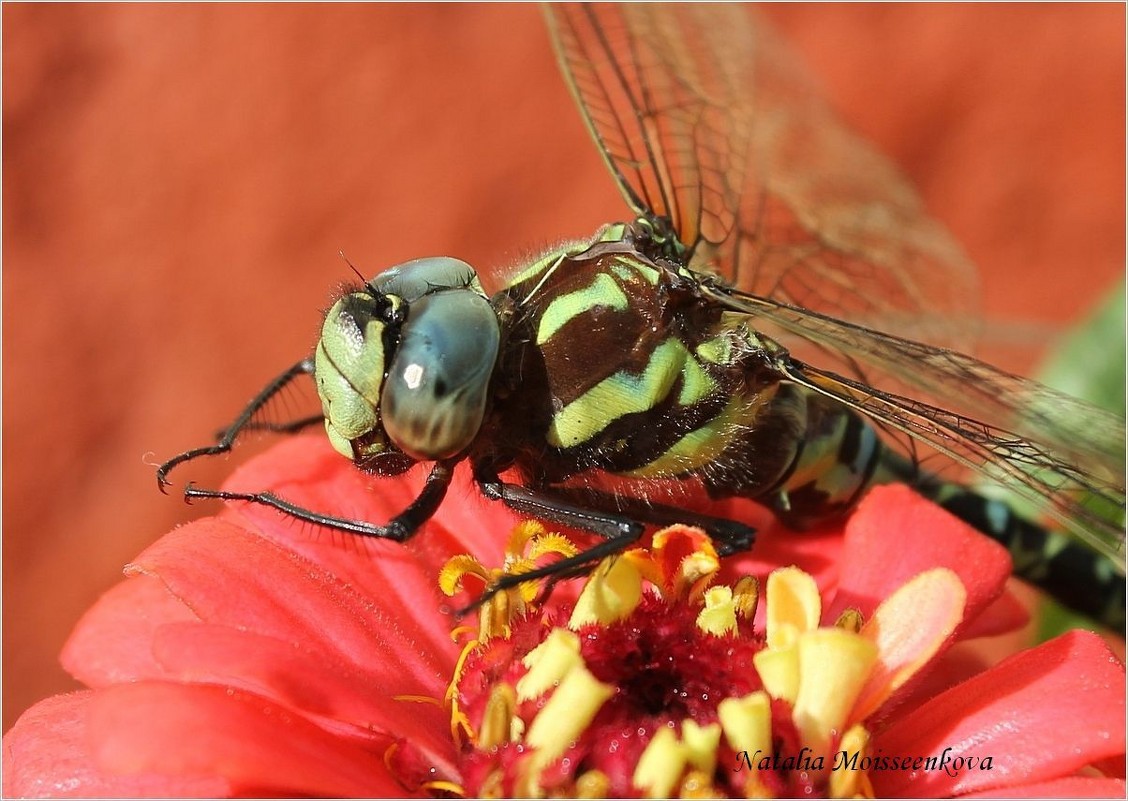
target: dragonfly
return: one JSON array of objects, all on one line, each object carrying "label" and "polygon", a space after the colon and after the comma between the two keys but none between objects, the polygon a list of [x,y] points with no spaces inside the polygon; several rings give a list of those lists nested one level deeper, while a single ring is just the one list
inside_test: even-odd
[{"label": "dragonfly", "polygon": [[[402,543],[419,531],[441,505],[457,464],[468,462],[481,493],[521,513],[599,534],[595,544],[571,557],[495,581],[478,601],[526,581],[575,577],[638,541],[648,526],[684,523],[702,526],[725,556],[753,547],[756,531],[748,524],[689,510],[668,487],[694,486],[713,498],[742,497],[761,502],[786,526],[803,530],[844,516],[875,483],[907,482],[1010,548],[1017,572],[1091,618],[1120,629],[1124,624],[1124,422],[1120,417],[962,354],[975,273],[965,257],[892,164],[838,121],[811,89],[787,49],[746,9],[738,6],[567,4],[544,10],[559,64],[594,142],[630,212],[629,218],[535,256],[488,295],[474,267],[451,257],[424,258],[391,267],[343,294],[327,312],[316,349],[266,385],[213,444],[179,453],[156,471],[162,491],[173,468],[197,458],[225,453],[252,430],[290,432],[321,423],[333,447],[370,475],[395,476],[422,462],[431,467],[417,498],[388,522],[353,520],[300,507],[271,492],[234,492],[186,485],[184,495],[263,504],[315,525]],[[322,406],[320,412],[285,423],[263,422],[273,401],[303,376],[312,378]],[[947,462],[1002,484],[1033,504],[1046,526],[944,475]]]}]

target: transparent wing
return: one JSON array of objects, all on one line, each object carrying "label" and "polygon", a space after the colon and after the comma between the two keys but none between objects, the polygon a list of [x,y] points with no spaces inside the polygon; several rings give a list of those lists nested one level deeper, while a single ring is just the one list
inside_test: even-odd
[{"label": "transparent wing", "polygon": [[[749,316],[749,326],[774,337],[778,331],[844,354],[868,377],[865,384],[786,356],[780,359],[779,369],[787,378],[837,400],[882,424],[905,434],[1011,488],[1060,520],[1069,530],[1122,566],[1124,555],[1124,509],[1125,429],[1123,420],[1099,408],[961,354],[885,334],[772,300],[733,291],[706,283],[702,289],[715,303]],[[942,399],[945,409],[914,398],[877,389],[887,380],[916,389],[919,396]]]},{"label": "transparent wing", "polygon": [[[1104,504],[1124,509],[1124,422],[1086,404],[962,355],[877,332],[890,329],[947,345],[965,345],[976,291],[973,269],[947,233],[927,216],[917,195],[895,167],[833,117],[768,27],[742,5],[551,5],[546,12],[560,61],[589,129],[626,200],[636,214],[667,219],[690,252],[693,269],[722,279],[704,288],[717,302],[755,318],[750,322],[793,349],[779,369],[787,378],[845,403],[878,422],[1010,486],[1049,511],[1093,546],[1122,563],[1124,530],[1092,508]],[[799,355],[865,379],[860,381],[799,361]]]},{"label": "transparent wing", "polygon": [[743,5],[665,4],[550,5],[546,12],[561,64],[583,116],[627,202],[636,214],[667,218],[692,254],[691,264],[744,291],[941,344],[967,346],[977,290],[972,267],[946,232],[926,215],[919,197],[889,161],[843,126],[813,92],[797,64],[763,21]]}]

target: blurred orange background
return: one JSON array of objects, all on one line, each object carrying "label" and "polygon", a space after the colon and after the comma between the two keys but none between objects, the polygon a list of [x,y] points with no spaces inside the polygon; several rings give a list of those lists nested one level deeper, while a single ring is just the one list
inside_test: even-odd
[{"label": "blurred orange background", "polygon": [[[151,463],[208,440],[270,376],[309,352],[334,287],[351,277],[339,250],[367,274],[420,255],[451,254],[483,267],[511,263],[557,238],[583,236],[625,212],[560,79],[537,8],[528,6],[5,5],[3,9],[4,729],[34,700],[74,686],[57,665],[57,651],[84,608],[120,578],[122,565],[173,525],[209,511],[157,493]],[[1020,370],[1052,333],[1077,320],[1125,274],[1125,9],[1113,5],[775,6],[764,9],[801,53],[837,110],[910,173],[934,214],[951,228],[981,269],[986,316],[1035,347],[987,353]],[[219,459],[192,474],[202,483],[219,481],[232,465]]]}]

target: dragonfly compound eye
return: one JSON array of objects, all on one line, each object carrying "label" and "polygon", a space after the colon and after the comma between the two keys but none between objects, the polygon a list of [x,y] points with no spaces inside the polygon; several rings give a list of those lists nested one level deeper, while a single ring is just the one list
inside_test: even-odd
[{"label": "dragonfly compound eye", "polygon": [[337,451],[359,463],[400,450],[414,459],[435,459],[454,454],[470,443],[482,422],[489,380],[500,340],[497,321],[473,269],[463,261],[447,257],[428,257],[404,263],[380,273],[361,291],[351,293],[338,300],[326,315],[316,353],[314,370],[329,439]]},{"label": "dragonfly compound eye", "polygon": [[410,304],[429,294],[448,289],[472,289],[482,294],[480,283],[474,269],[466,262],[450,257],[426,257],[403,263],[383,272],[370,282],[369,286],[376,294],[397,296]]},{"label": "dragonfly compound eye", "polygon": [[428,294],[413,304],[383,390],[381,412],[384,428],[391,440],[406,454],[420,460],[442,459],[455,455],[467,447],[477,434],[484,416],[488,389],[498,352],[500,336],[497,316],[486,298],[474,291],[458,289]]}]

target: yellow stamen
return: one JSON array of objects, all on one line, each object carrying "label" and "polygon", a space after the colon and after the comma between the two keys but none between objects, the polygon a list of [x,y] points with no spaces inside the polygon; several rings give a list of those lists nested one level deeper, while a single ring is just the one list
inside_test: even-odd
[{"label": "yellow stamen", "polygon": [[680,798],[718,798],[718,793],[712,782],[712,774],[696,770],[690,770],[686,775],[680,786],[678,794]]},{"label": "yellow stamen", "polygon": [[540,520],[528,519],[520,522],[513,528],[505,549],[507,555],[518,555],[524,553],[526,544],[547,532]]},{"label": "yellow stamen", "polygon": [[[565,557],[575,555],[578,551],[572,542],[559,534],[548,533],[538,521],[527,519],[513,528],[506,550],[502,569],[486,569],[479,560],[469,555],[461,555],[450,558],[439,572],[439,588],[449,597],[463,589],[464,577],[472,576],[480,580],[487,588],[498,579],[507,574],[517,575],[536,569],[536,559],[548,554],[555,554]],[[484,642],[495,636],[508,636],[510,623],[515,618],[524,614],[528,604],[534,600],[539,589],[537,582],[526,582],[495,594],[480,608],[478,639]]]},{"label": "yellow stamen", "polygon": [[856,633],[860,631],[864,623],[863,618],[859,610],[852,608],[848,608],[842,612],[835,623],[835,627]]},{"label": "yellow stamen", "polygon": [[767,599],[766,635],[768,648],[785,647],[787,641],[781,638],[789,637],[791,630],[801,633],[811,631],[818,627],[821,615],[821,599],[816,583],[810,575],[795,567],[788,567],[773,571],[768,577],[766,593]]},{"label": "yellow stamen", "polygon": [[656,532],[652,539],[652,554],[656,565],[664,567],[664,552],[671,540],[689,540],[695,546],[673,569],[671,574],[659,576],[656,583],[669,598],[695,601],[712,581],[720,566],[719,558],[713,544],[702,529],[681,525],[674,525]]},{"label": "yellow stamen", "polygon": [[428,704],[442,708],[444,705],[440,699],[429,696],[409,695],[395,695],[393,700],[402,702]]},{"label": "yellow stamen", "polygon": [[574,785],[575,797],[580,798],[606,798],[610,788],[610,778],[600,770],[589,770],[579,776]]},{"label": "yellow stamen", "polygon": [[383,760],[386,768],[390,771],[394,771],[392,760],[394,756],[399,750],[400,746],[399,742],[392,742],[385,750],[383,754]]},{"label": "yellow stamen", "polygon": [[[536,565],[532,559],[524,556],[506,555],[504,570],[493,571],[493,581],[505,574],[517,576],[535,569]],[[538,583],[534,582],[522,583],[510,588],[503,593],[497,594],[508,596],[520,604],[527,603],[534,599],[538,591]]]},{"label": "yellow stamen", "polygon": [[574,668],[562,679],[558,687],[532,722],[527,732],[526,743],[536,751],[532,757],[531,769],[536,775],[566,750],[569,746],[589,725],[601,707],[615,693],[615,688],[596,679],[583,665]]},{"label": "yellow stamen", "polygon": [[736,613],[742,619],[750,622],[754,619],[759,599],[759,581],[753,576],[743,576],[734,586],[733,593],[736,604]]},{"label": "yellow stamen", "polygon": [[632,778],[632,783],[649,797],[668,797],[677,788],[682,794],[702,795],[712,788],[710,778],[716,769],[716,754],[721,735],[721,726],[716,723],[700,726],[690,719],[682,721],[682,735],[680,740],[671,728],[663,727],[656,732],[640,758]]},{"label": "yellow stamen", "polygon": [[674,732],[669,728],[663,727],[656,732],[640,757],[632,777],[632,784],[644,793],[646,797],[655,798],[669,797],[679,781],[685,768],[686,755]]},{"label": "yellow stamen", "polygon": [[452,679],[447,689],[444,699],[451,705],[451,734],[456,746],[461,746],[464,734],[467,739],[473,740],[474,735],[473,728],[464,712],[460,709],[458,701],[458,685],[461,679],[466,660],[473,653],[480,643],[476,640],[472,640],[464,647],[460,653],[453,671]]},{"label": "yellow stamen", "polygon": [[719,558],[713,548],[709,546],[707,551],[695,551],[684,558],[679,565],[673,584],[674,597],[687,599],[692,602],[698,598],[707,585],[711,583],[720,566]]},{"label": "yellow stamen", "polygon": [[793,718],[801,736],[802,744],[808,746],[817,754],[823,754],[829,745],[833,733],[843,729],[855,701],[877,659],[877,648],[872,643],[858,635],[840,629],[828,628],[809,632],[801,636],[797,646],[799,658],[799,688],[793,708]]},{"label": "yellow stamen", "polygon": [[773,746],[771,727],[771,700],[765,691],[756,691],[741,698],[726,698],[720,702],[717,709],[719,721],[729,746],[737,753],[747,752],[751,765],[744,783],[745,796],[750,797],[765,797],[769,795],[759,774],[758,762],[760,757],[771,755]]},{"label": "yellow stamen", "polygon": [[717,706],[718,717],[727,742],[734,751],[747,751],[750,755],[758,752],[769,753],[772,746],[770,699],[765,691],[756,691],[740,698],[725,698]]},{"label": "yellow stamen", "polygon": [[704,597],[704,607],[699,614],[696,620],[696,625],[703,631],[718,636],[732,634],[737,630],[736,607],[731,588],[724,586],[717,586],[706,590]]},{"label": "yellow stamen", "polygon": [[[505,796],[504,789],[504,783],[505,775],[503,771],[499,769],[492,772],[482,781],[478,791],[478,797],[485,798],[501,798]],[[522,793],[522,795],[531,795],[528,793]]]},{"label": "yellow stamen", "polygon": [[583,666],[583,660],[580,654],[580,640],[573,632],[560,628],[554,628],[543,642],[523,657],[523,663],[529,671],[519,680],[516,687],[518,700],[522,702],[539,696],[558,684],[572,669]]},{"label": "yellow stamen", "polygon": [[441,569],[438,578],[440,588],[445,595],[452,596],[462,589],[462,579],[468,575],[476,576],[486,583],[490,580],[490,574],[475,557],[465,554],[451,557]]},{"label": "yellow stamen", "polygon": [[436,794],[445,793],[461,797],[466,797],[465,789],[459,784],[447,781],[439,780],[426,782],[420,785],[420,790],[432,790]]},{"label": "yellow stamen", "polygon": [[516,703],[515,691],[510,685],[503,683],[492,686],[483,716],[476,745],[480,750],[487,750],[511,741],[514,735],[513,726]]},{"label": "yellow stamen", "polygon": [[[828,789],[831,798],[840,798],[873,797],[873,788],[867,771],[857,768],[852,769],[845,765],[839,765],[831,772]],[[848,729],[842,738],[839,749],[852,757],[856,753],[861,757],[867,755],[869,750],[869,732],[859,724]]]},{"label": "yellow stamen", "polygon": [[525,585],[520,586],[495,594],[481,606],[479,612],[479,630],[478,639],[482,642],[486,642],[494,637],[508,637],[510,633],[510,623],[516,617],[523,614],[526,607],[522,589]]},{"label": "yellow stamen", "polygon": [[603,561],[592,574],[579,596],[568,625],[574,630],[591,623],[606,625],[626,617],[638,606],[642,597],[642,578],[634,560],[626,553],[617,558],[613,557]]},{"label": "yellow stamen", "polygon": [[799,665],[797,648],[793,647],[774,649],[765,649],[753,655],[753,663],[765,689],[772,698],[781,699],[793,704],[799,689]]},{"label": "yellow stamen", "polygon": [[[479,624],[478,639],[484,642],[495,636],[507,636],[511,615],[523,613],[524,603],[518,587],[495,595],[480,607],[479,614]],[[463,589],[463,579],[467,576],[472,576],[480,580],[487,586],[503,572],[486,570],[477,559],[468,555],[459,555],[448,560],[440,571],[439,578],[440,589],[448,596],[452,596]]]},{"label": "yellow stamen", "polygon": [[721,735],[721,726],[717,723],[701,726],[691,719],[685,719],[682,724],[682,742],[688,764],[706,775],[712,775],[716,766],[716,754]]},{"label": "yellow stamen", "polygon": [[465,636],[474,634],[475,627],[468,625],[461,625],[451,629],[451,638],[452,642],[457,643]]},{"label": "yellow stamen", "polygon": [[529,559],[535,560],[546,554],[558,555],[565,558],[576,555],[579,551],[569,538],[557,533],[543,533],[531,542],[528,552]]}]

